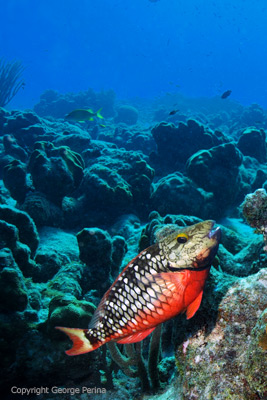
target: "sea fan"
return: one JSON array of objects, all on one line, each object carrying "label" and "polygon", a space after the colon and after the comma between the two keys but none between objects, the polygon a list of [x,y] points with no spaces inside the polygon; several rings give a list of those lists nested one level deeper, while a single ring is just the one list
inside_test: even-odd
[{"label": "sea fan", "polygon": [[13,98],[17,93],[25,84],[21,77],[24,68],[20,61],[8,62],[1,58],[0,59],[0,107],[5,107]]}]

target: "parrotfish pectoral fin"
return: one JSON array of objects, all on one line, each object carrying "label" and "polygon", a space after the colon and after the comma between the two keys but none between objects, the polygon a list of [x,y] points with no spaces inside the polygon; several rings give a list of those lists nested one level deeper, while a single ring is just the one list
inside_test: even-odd
[{"label": "parrotfish pectoral fin", "polygon": [[189,319],[193,317],[199,308],[202,300],[203,292],[202,290],[200,293],[194,301],[187,307],[186,312],[187,319]]},{"label": "parrotfish pectoral fin", "polygon": [[147,337],[155,328],[155,327],[148,329],[144,331],[133,334],[126,337],[118,341],[116,342],[120,344],[124,344],[135,343],[141,341]]},{"label": "parrotfish pectoral fin", "polygon": [[85,332],[88,332],[88,329],[69,328],[63,327],[54,327],[57,329],[67,334],[72,341],[74,346],[70,349],[66,351],[66,354],[71,356],[76,355],[82,354],[95,350],[100,345],[94,345],[90,343],[90,342],[85,335]]}]

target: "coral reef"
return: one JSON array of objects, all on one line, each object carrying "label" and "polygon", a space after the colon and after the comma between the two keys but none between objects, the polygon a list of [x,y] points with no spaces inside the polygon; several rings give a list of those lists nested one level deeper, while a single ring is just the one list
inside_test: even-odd
[{"label": "coral reef", "polygon": [[220,200],[220,207],[224,208],[236,202],[238,198],[240,187],[240,181],[239,168],[242,162],[242,155],[233,143],[227,143],[212,148],[208,150],[201,150],[190,157],[187,162],[186,169],[187,174],[195,183],[206,191],[214,194],[216,200]]},{"label": "coral reef", "polygon": [[38,115],[43,116],[52,116],[56,118],[64,118],[66,114],[76,109],[86,109],[91,108],[97,110],[102,108],[102,112],[105,117],[110,117],[114,115],[114,108],[115,94],[112,90],[108,91],[103,91],[99,93],[95,93],[92,89],[87,89],[89,90],[83,92],[77,93],[67,93],[63,95],[53,90],[48,90],[43,93],[40,98],[40,102],[34,106],[34,110]]},{"label": "coral reef", "polygon": [[135,107],[127,105],[123,105],[116,109],[117,113],[116,117],[115,115],[114,122],[117,123],[124,123],[127,125],[133,125],[137,123],[138,117],[138,111]]},{"label": "coral reef", "polygon": [[116,206],[121,210],[125,212],[130,209],[130,206],[132,202],[132,195],[130,187],[127,181],[122,178],[122,177],[110,168],[107,167],[100,164],[95,164],[84,171],[83,189],[87,198],[90,203],[91,207],[96,207],[97,204],[101,210],[104,208],[107,203],[114,210]]},{"label": "coral reef", "polygon": [[27,153],[22,147],[18,145],[16,140],[14,136],[10,134],[3,136],[3,143],[5,154],[9,155],[23,162],[25,162],[27,158]]},{"label": "coral reef", "polygon": [[[116,277],[123,258],[127,250],[127,246],[124,238],[120,236],[115,236],[111,238],[108,232],[105,231],[98,228],[86,228],[77,234],[77,238],[80,254],[80,260],[86,264],[88,273],[85,273],[84,278],[83,285],[86,286],[87,291],[94,289],[99,291],[99,295],[108,289]],[[106,279],[102,281],[103,271],[105,274]],[[85,281],[85,280],[87,280],[87,286]]]},{"label": "coral reef", "polygon": [[1,297],[0,306],[0,312],[17,311],[23,311],[27,307],[28,299],[28,295],[23,276],[14,259],[11,250],[7,248],[3,248],[0,252],[0,299]]},{"label": "coral reef", "polygon": [[241,398],[247,400],[251,399],[256,392],[259,399],[264,399],[267,389],[265,375],[267,366],[265,352],[258,342],[264,333],[265,328],[264,311],[266,307],[266,292],[265,288],[267,276],[265,268],[255,275],[237,281],[226,293],[218,308],[218,315],[214,326],[200,329],[187,339],[186,343],[177,348],[177,363],[179,371],[179,379],[182,390],[183,399],[191,400],[196,398],[200,400],[210,398],[230,399]]},{"label": "coral reef", "polygon": [[14,159],[3,168],[3,181],[6,187],[9,191],[11,196],[20,203],[24,202],[26,194],[28,190],[26,179],[26,166],[20,160]]},{"label": "coral reef", "polygon": [[[204,99],[194,100],[172,95],[153,103],[136,99],[125,106],[116,102],[114,92],[96,93],[90,89],[83,93],[62,95],[54,91],[45,92],[35,110],[0,110],[0,278],[1,300],[0,321],[1,337],[1,392],[4,398],[9,398],[11,385],[32,386],[53,386],[56,382],[63,387],[97,386],[107,389],[106,399],[113,398],[146,397],[142,391],[168,385],[174,372],[173,383],[162,396],[179,399],[234,398],[263,399],[266,394],[264,371],[266,367],[266,299],[267,231],[267,193],[266,139],[264,131],[267,127],[267,113],[258,104],[243,108],[238,103]],[[115,356],[121,367],[111,360],[106,345],[94,352],[77,357],[67,357],[64,352],[71,343],[53,327],[57,325],[86,328],[100,299],[124,266],[141,251],[172,231],[175,226],[185,226],[197,223],[202,219],[215,219],[221,226],[222,240],[206,284],[202,303],[195,317],[189,320],[182,315],[165,323],[158,338],[149,338],[127,350],[118,345]],[[105,119],[103,127],[95,121],[82,124],[63,120],[65,115],[76,108],[90,108],[95,111],[101,108]],[[245,198],[241,208],[248,225],[240,219],[240,205]],[[155,340],[154,352],[150,353],[149,339]],[[58,397],[45,395],[37,398],[47,400]],[[177,102],[177,113],[169,114]],[[172,349],[176,349],[176,370]],[[122,371],[132,373],[136,378],[126,376]],[[82,398],[74,395],[73,400]]]},{"label": "coral reef", "polygon": [[[161,214],[165,214],[169,213],[174,214],[191,214],[193,211],[196,216],[204,218],[208,216],[213,217],[212,204],[213,197],[212,194],[200,189],[193,184],[192,181],[179,172],[162,177],[154,186],[154,189],[151,198],[153,208]],[[169,202],[161,202],[165,198],[169,198]]]},{"label": "coral reef", "polygon": [[246,128],[242,133],[238,141],[237,146],[244,155],[256,158],[260,163],[266,163],[266,135],[264,129]]},{"label": "coral reef", "polygon": [[[36,142],[29,161],[29,171],[30,171],[34,187],[39,191],[47,195],[49,199],[59,204],[63,197],[72,192],[77,188],[81,181],[83,176],[84,163],[82,157],[77,153],[71,150],[67,146],[55,147],[51,142]],[[57,189],[55,193],[55,188]]]},{"label": "coral reef", "polygon": [[26,194],[24,202],[19,208],[28,213],[34,221],[37,227],[46,226],[44,225],[51,226],[61,226],[63,223],[63,210],[59,206],[55,205],[52,201],[48,200],[44,194],[37,191],[30,191]]},{"label": "coral reef", "polygon": [[241,205],[242,211],[244,216],[248,223],[251,227],[256,228],[257,232],[262,233],[264,238],[265,245],[264,250],[267,251],[267,194],[265,189],[258,189],[253,193],[246,196],[244,201]]},{"label": "coral reef", "polygon": [[132,126],[127,128],[119,124],[115,129],[102,129],[98,134],[97,138],[104,141],[114,143],[119,147],[123,147],[127,150],[141,150],[143,154],[148,155],[152,152],[156,150],[156,145],[150,132],[150,129],[146,129],[142,130],[138,127]]},{"label": "coral reef", "polygon": [[177,128],[174,124],[163,122],[155,126],[152,130],[152,134],[157,146],[157,152],[152,154],[150,158],[154,168],[158,163],[161,169],[165,167],[170,172],[182,169],[184,164],[191,155],[201,149],[207,149],[220,144],[220,139],[212,132],[203,128],[205,127],[197,122],[197,121],[189,119],[186,124],[181,122]]}]

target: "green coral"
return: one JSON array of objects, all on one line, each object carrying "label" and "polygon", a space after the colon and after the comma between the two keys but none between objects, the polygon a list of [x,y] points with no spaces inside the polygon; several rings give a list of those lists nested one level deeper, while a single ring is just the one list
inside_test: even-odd
[{"label": "green coral", "polygon": [[49,330],[52,334],[58,334],[54,330],[55,326],[74,326],[77,328],[87,328],[90,321],[95,310],[95,306],[91,303],[84,300],[77,300],[74,296],[70,295],[59,294],[50,301],[49,306],[49,313],[47,322],[47,326]]}]

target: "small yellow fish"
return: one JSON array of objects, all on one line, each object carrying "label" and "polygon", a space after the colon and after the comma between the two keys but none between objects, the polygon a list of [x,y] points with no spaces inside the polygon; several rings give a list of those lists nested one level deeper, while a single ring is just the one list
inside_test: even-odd
[{"label": "small yellow fish", "polygon": [[100,112],[102,109],[102,108],[95,112],[91,109],[77,109],[72,111],[68,114],[65,117],[66,120],[71,120],[79,122],[89,121],[93,121],[94,119],[94,117],[98,117],[100,119],[104,119]]}]

